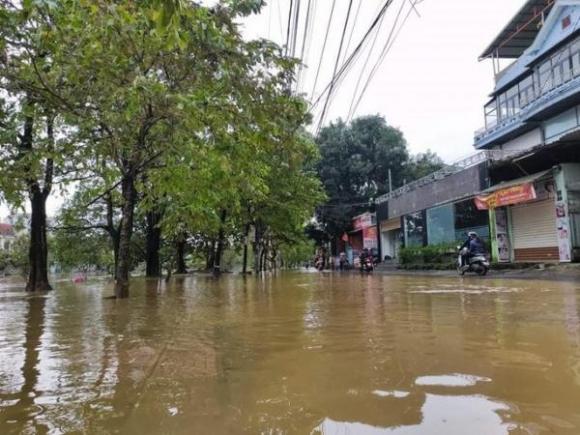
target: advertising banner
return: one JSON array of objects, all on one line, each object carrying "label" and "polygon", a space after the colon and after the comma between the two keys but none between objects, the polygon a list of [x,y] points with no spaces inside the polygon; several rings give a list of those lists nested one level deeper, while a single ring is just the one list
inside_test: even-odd
[{"label": "advertising banner", "polygon": [[480,210],[484,210],[531,201],[537,198],[536,192],[533,183],[526,183],[519,185],[498,190],[487,195],[481,195],[476,197],[475,200],[476,207]]},{"label": "advertising banner", "polygon": [[365,248],[372,249],[376,249],[378,246],[378,242],[377,238],[378,234],[377,229],[374,225],[373,227],[364,228],[363,231],[363,247]]}]

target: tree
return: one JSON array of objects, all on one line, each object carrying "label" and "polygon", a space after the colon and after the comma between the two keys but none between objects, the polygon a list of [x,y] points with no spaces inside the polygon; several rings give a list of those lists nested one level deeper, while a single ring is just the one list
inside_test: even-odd
[{"label": "tree", "polygon": [[406,176],[408,180],[416,180],[433,173],[445,167],[445,164],[441,158],[435,153],[428,149],[426,152],[417,154],[417,155],[411,157],[406,169]]},{"label": "tree", "polygon": [[409,155],[405,138],[399,129],[389,126],[381,115],[373,115],[356,118],[348,125],[339,120],[322,129],[316,140],[320,150],[321,157],[317,169],[329,199],[327,203],[318,208],[317,216],[322,232],[312,227],[309,232],[318,239],[335,240],[350,228],[353,216],[372,207],[377,197],[408,182],[421,177],[427,171],[439,169],[443,161],[430,151],[413,158]]}]

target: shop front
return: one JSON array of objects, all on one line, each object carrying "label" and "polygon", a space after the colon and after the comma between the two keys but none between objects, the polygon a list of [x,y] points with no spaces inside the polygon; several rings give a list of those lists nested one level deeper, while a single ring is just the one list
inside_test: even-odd
[{"label": "shop front", "polygon": [[492,228],[492,256],[495,261],[502,262],[568,262],[572,260],[572,253],[569,216],[565,192],[564,174],[561,168],[538,173],[494,186],[476,197],[475,203],[480,210],[489,210],[490,219],[494,224]]},{"label": "shop front", "polygon": [[352,219],[352,226],[353,230],[348,234],[348,242],[346,248],[346,252],[347,258],[350,264],[355,264],[362,250],[366,248],[376,254],[378,246],[378,235],[376,223],[376,214],[368,212],[357,216]]},{"label": "shop front", "polygon": [[389,261],[397,259],[401,243],[401,218],[394,218],[386,221],[382,221],[380,225],[381,241],[381,255],[383,261]]}]

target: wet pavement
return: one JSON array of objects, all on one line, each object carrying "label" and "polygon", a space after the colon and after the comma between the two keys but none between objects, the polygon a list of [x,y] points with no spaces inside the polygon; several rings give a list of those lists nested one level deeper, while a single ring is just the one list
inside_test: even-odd
[{"label": "wet pavement", "polygon": [[19,284],[0,283],[0,434],[84,433],[161,434],[499,434],[580,434],[580,283],[531,280],[508,280],[317,273],[289,273],[263,280],[230,276],[217,280],[206,277],[175,278],[168,283],[136,279],[130,299],[117,301],[103,298],[113,292],[110,284],[98,281],[80,285],[57,281],[54,292],[44,295],[26,295]]}]

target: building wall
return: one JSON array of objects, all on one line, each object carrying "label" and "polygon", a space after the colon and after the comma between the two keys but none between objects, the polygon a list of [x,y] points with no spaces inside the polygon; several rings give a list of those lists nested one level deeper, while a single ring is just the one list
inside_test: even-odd
[{"label": "building wall", "polygon": [[537,128],[520,136],[498,147],[500,149],[506,152],[515,152],[528,150],[533,148],[542,144],[543,140],[543,134],[541,128]]},{"label": "building wall", "polygon": [[448,176],[442,179],[417,188],[400,196],[389,199],[388,212],[389,218],[393,218],[405,215],[428,208],[475,194],[488,187],[487,166],[486,162],[481,164]]}]

